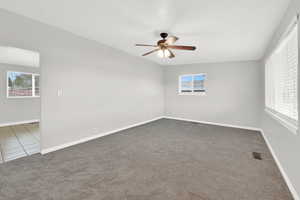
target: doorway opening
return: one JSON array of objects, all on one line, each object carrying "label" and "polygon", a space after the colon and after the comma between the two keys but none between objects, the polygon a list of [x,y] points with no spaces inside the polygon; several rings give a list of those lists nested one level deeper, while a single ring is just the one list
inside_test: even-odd
[{"label": "doorway opening", "polygon": [[38,52],[13,47],[1,46],[0,51],[0,111],[0,163],[4,163],[23,157],[29,156],[40,152],[40,140],[41,142],[40,125],[41,106],[40,97],[40,56]]}]

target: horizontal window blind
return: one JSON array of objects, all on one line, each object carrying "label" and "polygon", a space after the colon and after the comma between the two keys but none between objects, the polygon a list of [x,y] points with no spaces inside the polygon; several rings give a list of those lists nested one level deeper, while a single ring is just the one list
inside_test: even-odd
[{"label": "horizontal window blind", "polygon": [[189,75],[181,75],[179,78],[179,93],[182,94],[203,94],[205,93],[205,89],[204,82],[205,84],[206,75],[204,74],[193,74]]},{"label": "horizontal window blind", "polygon": [[282,116],[286,119],[296,122],[298,121],[298,55],[298,25],[296,24],[287,35],[280,43],[276,50],[274,51],[266,61],[265,66],[265,104],[266,108]]}]

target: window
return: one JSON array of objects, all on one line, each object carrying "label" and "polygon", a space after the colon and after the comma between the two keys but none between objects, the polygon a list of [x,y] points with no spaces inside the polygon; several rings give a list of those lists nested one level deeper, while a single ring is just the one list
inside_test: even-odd
[{"label": "window", "polygon": [[39,77],[41,77],[37,74],[35,74],[34,77],[34,87],[35,85],[34,92],[34,96],[40,96],[40,92],[39,81]]},{"label": "window", "polygon": [[298,26],[294,24],[292,28],[281,41],[279,45],[266,61],[265,66],[265,94],[266,92],[265,101],[266,111],[274,117],[281,122],[288,128],[294,132],[298,131],[297,130],[298,124],[298,91],[297,93],[298,83]]},{"label": "window", "polygon": [[10,98],[16,98],[35,97],[39,97],[40,93],[39,86],[39,75],[37,74],[28,73],[20,72],[13,72],[9,71],[8,73],[7,71],[7,97]]},{"label": "window", "polygon": [[205,83],[206,75],[204,74],[194,74],[190,75],[181,75],[179,78],[179,94],[186,95],[190,95],[205,94]]}]

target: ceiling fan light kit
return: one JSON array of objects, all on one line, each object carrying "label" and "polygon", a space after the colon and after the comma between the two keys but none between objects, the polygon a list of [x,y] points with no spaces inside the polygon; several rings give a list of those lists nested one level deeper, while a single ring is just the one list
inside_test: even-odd
[{"label": "ceiling fan light kit", "polygon": [[161,58],[166,58],[170,57],[170,52],[166,50],[159,50],[158,52],[158,56]]},{"label": "ceiling fan light kit", "polygon": [[155,52],[157,52],[157,55],[162,58],[174,58],[175,56],[171,49],[182,50],[192,50],[190,51],[196,50],[196,47],[194,46],[187,46],[177,45],[173,45],[179,38],[175,36],[169,36],[168,38],[168,33],[162,33],[159,35],[163,38],[157,42],[157,45],[138,44],[135,45],[137,46],[156,47],[158,48],[156,49],[155,49],[142,55],[142,56],[146,56]]}]

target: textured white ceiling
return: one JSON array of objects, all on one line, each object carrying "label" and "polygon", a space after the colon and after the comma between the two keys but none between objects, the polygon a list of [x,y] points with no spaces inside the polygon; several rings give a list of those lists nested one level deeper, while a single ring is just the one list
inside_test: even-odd
[{"label": "textured white ceiling", "polygon": [[185,64],[205,62],[239,61],[244,60],[257,60],[261,58],[274,31],[284,14],[290,1],[286,0],[150,0],[45,0],[41,1],[33,0],[20,1],[16,0],[0,0],[0,7],[10,11],[69,31],[86,38],[92,39],[137,56],[138,56],[153,48],[135,47],[135,43],[155,44],[160,38],[158,34],[162,31],[166,31],[179,37],[178,45],[194,45],[198,47],[195,52],[175,50],[176,57],[171,60],[158,58],[156,54],[144,57],[160,64]]}]

